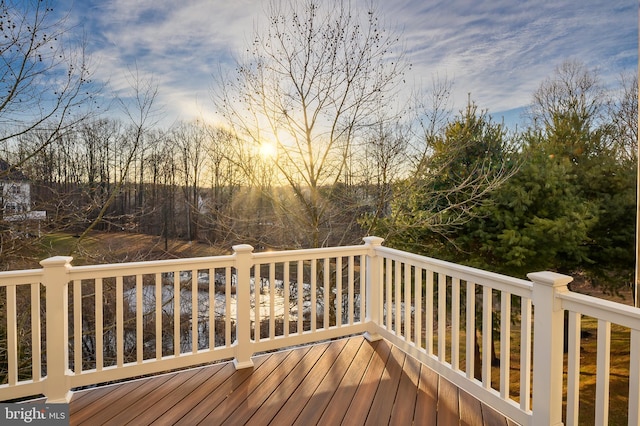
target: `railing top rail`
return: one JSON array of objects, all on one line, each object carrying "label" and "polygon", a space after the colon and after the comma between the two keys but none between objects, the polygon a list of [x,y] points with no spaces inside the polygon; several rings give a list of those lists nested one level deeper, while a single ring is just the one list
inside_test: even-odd
[{"label": "railing top rail", "polygon": [[526,298],[531,298],[533,286],[533,283],[529,281],[471,267],[461,265],[437,259],[380,246],[376,247],[376,251],[384,257],[391,258],[395,260],[407,262],[435,272],[447,274],[466,281],[508,292]]},{"label": "railing top rail", "polygon": [[[68,271],[71,279],[97,278],[123,275],[127,276],[141,274],[150,274],[158,272],[184,271],[231,266],[235,260],[235,255],[226,255],[176,259],[104,264],[73,266]],[[253,259],[258,263],[289,260],[291,261],[365,254],[367,248],[363,245],[319,248],[253,253]],[[0,272],[0,286],[32,283],[40,281],[43,273],[43,269],[38,269]]]},{"label": "railing top rail", "polygon": [[32,269],[30,270],[6,271],[0,272],[0,287],[8,286],[13,285],[19,285],[35,283],[41,282],[43,273],[43,269]]},{"label": "railing top rail", "polygon": [[136,262],[112,264],[73,266],[69,271],[71,279],[110,277],[119,275],[130,276],[140,274],[148,274],[179,271],[186,271],[231,266],[234,261],[234,255],[223,255],[221,256],[213,256],[194,258],[187,258]]},{"label": "railing top rail", "polygon": [[569,291],[558,293],[558,298],[561,300],[563,309],[589,316],[598,319],[606,320],[616,324],[624,326],[631,329],[640,330],[640,309],[635,307],[595,297]]},{"label": "railing top rail", "polygon": [[258,263],[264,263],[274,261],[299,260],[318,259],[329,257],[336,257],[361,254],[366,254],[368,248],[364,245],[353,245],[351,246],[327,247],[322,248],[304,249],[277,251],[270,251],[254,253],[252,258]]}]

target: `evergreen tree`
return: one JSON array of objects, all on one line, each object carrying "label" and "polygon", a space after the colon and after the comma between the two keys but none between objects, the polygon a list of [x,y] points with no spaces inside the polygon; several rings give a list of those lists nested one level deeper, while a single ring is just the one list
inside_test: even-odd
[{"label": "evergreen tree", "polygon": [[[485,111],[479,111],[475,104],[469,100],[467,107],[445,127],[442,133],[432,137],[425,155],[416,162],[417,166],[409,178],[394,185],[394,195],[389,216],[377,222],[372,232],[385,236],[389,245],[419,253],[441,256],[447,245],[457,238],[459,231],[480,212],[480,207],[488,202],[490,194],[506,181],[515,168],[510,160],[506,132],[502,125],[495,123]],[[372,219],[365,218],[365,225]]]},{"label": "evergreen tree", "polygon": [[445,256],[477,266],[519,276],[535,270],[556,270],[567,273],[579,271],[586,274],[594,283],[614,287],[626,284],[634,268],[635,198],[635,161],[620,151],[620,144],[611,144],[615,127],[601,115],[605,100],[594,95],[601,93],[593,73],[572,62],[559,67],[557,79],[547,80],[536,93],[537,106],[533,109],[535,126],[524,135],[520,153],[522,165],[515,176],[492,195],[492,203],[482,207],[482,214],[466,225],[453,245],[446,245]]},{"label": "evergreen tree", "polygon": [[584,262],[589,262],[588,249],[589,233],[597,219],[595,206],[585,202],[581,196],[578,175],[569,157],[557,154],[546,138],[537,132],[531,132],[525,136],[525,144],[521,153],[522,164],[517,173],[493,195],[491,204],[483,207],[483,215],[466,226],[457,242],[466,254],[466,263],[520,277],[534,270],[557,269],[566,271]]}]

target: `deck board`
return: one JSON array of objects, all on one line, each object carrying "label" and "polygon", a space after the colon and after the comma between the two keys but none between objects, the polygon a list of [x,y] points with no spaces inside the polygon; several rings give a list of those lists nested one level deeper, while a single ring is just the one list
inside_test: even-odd
[{"label": "deck board", "polygon": [[381,378],[378,388],[367,416],[366,425],[371,425],[388,424],[396,398],[404,361],[406,355],[398,347],[393,346]]},{"label": "deck board", "polygon": [[385,340],[370,342],[359,336],[256,356],[253,368],[236,370],[230,361],[117,384],[76,391],[70,403],[70,424],[143,425],[247,424],[251,425],[310,424],[333,425],[384,424],[475,425],[514,425],[516,424],[439,376],[433,371]]},{"label": "deck board", "polygon": [[437,417],[437,424],[448,425],[458,424],[460,418],[459,403],[459,389],[448,381],[444,380],[440,380],[439,383],[438,394]]},{"label": "deck board", "polygon": [[328,371],[313,394],[311,398],[301,411],[294,424],[304,425],[317,424],[323,413],[329,406],[330,402],[362,344],[364,340],[349,339],[345,346],[334,363],[330,366]]},{"label": "deck board", "polygon": [[200,369],[197,373],[175,386],[169,387],[171,383],[167,382],[162,386],[167,388],[165,393],[155,392],[140,401],[140,410],[129,410],[123,411],[109,421],[121,424],[126,424],[133,421],[138,424],[150,424],[162,417],[164,421],[166,413],[173,407],[179,406],[183,400],[209,380],[215,375],[216,369]]},{"label": "deck board", "polygon": [[[271,420],[277,415],[289,398],[295,391],[311,369],[322,357],[324,353],[329,346],[328,344],[314,345],[311,350],[293,366],[289,366],[285,371],[287,374],[280,383],[275,383],[275,388],[251,416],[247,424],[251,425],[253,424],[258,425]],[[245,418],[240,418],[243,422]]]},{"label": "deck board", "polygon": [[482,406],[480,402],[475,398],[466,392],[460,390],[459,395],[459,404],[461,425],[476,426],[483,426],[483,419],[476,414],[482,410]]},{"label": "deck board", "polygon": [[414,423],[417,425],[435,425],[437,422],[437,412],[439,376],[432,370],[421,364],[420,375],[420,379],[418,385],[418,393],[416,403],[416,409],[414,415]]},{"label": "deck board", "polygon": [[125,424],[143,412],[147,407],[153,407],[156,411],[160,410],[162,415],[165,407],[164,401],[174,395],[176,390],[182,387],[200,374],[205,374],[204,372],[196,370],[187,370],[185,375],[175,374],[168,380],[149,391],[143,387],[138,388],[136,391],[123,395],[117,402],[121,409],[117,411],[113,410],[106,410],[102,415],[102,419],[111,423]]},{"label": "deck board", "polygon": [[271,421],[277,425],[293,425],[305,405],[300,402],[306,402],[310,399],[330,368],[333,366],[342,350],[349,339],[342,339],[338,345],[330,344],[319,362],[315,363],[304,379]]},{"label": "deck board", "polygon": [[370,363],[369,367],[366,371],[353,399],[344,416],[342,424],[353,425],[355,426],[364,424],[368,413],[382,377],[385,366],[392,347],[383,340],[376,342],[375,350]]},{"label": "deck board", "polygon": [[[220,368],[215,369],[208,380],[204,382],[197,388],[187,395],[188,400],[182,403],[171,406],[169,410],[165,411],[161,419],[168,424],[174,424],[189,413],[197,410],[197,406],[196,402],[205,400],[214,390],[230,376],[235,373],[235,369],[232,364],[227,363],[218,365]],[[148,407],[147,410],[154,410],[154,407]],[[194,401],[191,405],[188,401]]]},{"label": "deck board", "polygon": [[508,426],[507,419],[492,408],[485,404],[481,404],[482,408],[482,412],[483,424],[487,426]]},{"label": "deck board", "polygon": [[[211,413],[222,404],[224,410],[225,401],[248,379],[255,373],[261,372],[253,381],[257,381],[262,376],[265,371],[272,371],[270,363],[266,365],[265,369],[261,369],[263,363],[260,363],[252,369],[243,369],[236,371],[232,365],[232,370],[228,376],[217,386],[211,389],[211,392],[203,399],[193,401],[196,406],[184,416],[176,421],[177,424],[194,425],[199,423],[204,419],[211,415]],[[259,361],[265,361],[264,358]]]},{"label": "deck board", "polygon": [[404,364],[402,369],[398,388],[393,406],[389,423],[395,425],[408,425],[413,424],[420,375],[420,364],[416,359],[405,355]]},{"label": "deck board", "polygon": [[[73,422],[79,424],[95,424],[94,419],[100,419],[100,422],[106,422],[111,416],[116,414],[121,411],[125,411],[135,402],[140,398],[152,392],[156,389],[161,388],[161,385],[169,381],[178,377],[178,373],[156,377],[143,381],[136,381],[117,386],[111,386],[112,392],[108,393],[89,405],[85,405],[82,409],[76,410],[75,404],[70,404],[70,416]],[[117,407],[117,412],[113,407]]]},{"label": "deck board", "polygon": [[325,409],[318,423],[320,425],[325,425],[329,426],[341,424],[342,420],[355,395],[363,376],[371,361],[375,344],[365,344],[360,345],[359,350],[350,366],[329,403],[329,409]]},{"label": "deck board", "polygon": [[[215,422],[219,424],[244,424],[261,408],[266,400],[272,395],[276,395],[287,392],[278,388],[289,375],[290,377],[291,370],[283,369],[282,366],[294,368],[312,352],[311,357],[319,357],[323,351],[310,351],[307,347],[299,351],[292,351],[285,357],[276,360],[275,363],[266,363],[261,375],[254,379],[253,375],[245,384],[246,385],[232,396],[236,399],[229,399],[229,410],[225,411],[217,410],[211,413],[205,420],[207,422]],[[248,396],[242,400],[243,394]]]}]

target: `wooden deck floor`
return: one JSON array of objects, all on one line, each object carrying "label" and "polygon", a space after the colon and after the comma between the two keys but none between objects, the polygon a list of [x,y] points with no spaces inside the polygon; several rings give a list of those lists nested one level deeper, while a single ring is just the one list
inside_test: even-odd
[{"label": "wooden deck floor", "polygon": [[291,425],[386,424],[409,425],[515,425],[511,421],[454,386],[414,359],[384,340],[371,343],[360,336],[257,356],[253,369],[235,370],[233,364],[229,362],[76,392],[70,403],[70,425],[130,424],[235,425]]}]

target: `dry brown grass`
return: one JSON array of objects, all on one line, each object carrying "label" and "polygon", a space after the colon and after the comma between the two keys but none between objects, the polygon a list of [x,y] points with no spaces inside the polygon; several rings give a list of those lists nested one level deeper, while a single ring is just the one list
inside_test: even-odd
[{"label": "dry brown grass", "polygon": [[[630,354],[630,330],[612,323],[611,330],[611,336],[609,398],[609,425],[627,425]],[[581,323],[582,336],[580,346],[580,370],[579,425],[590,425],[595,424],[595,404],[597,353],[597,333],[598,321],[590,317],[583,317]],[[509,386],[509,394],[515,401],[519,401],[520,387],[520,322],[517,318],[511,325],[510,353],[509,358],[510,369]],[[606,294],[589,286],[577,287],[580,292],[626,304],[631,304],[630,292],[623,292],[618,295]],[[460,361],[459,368],[464,370],[465,366],[466,340],[463,328],[460,332]],[[500,366],[492,366],[491,377],[492,387],[499,390]],[[447,361],[451,362],[451,328],[447,326],[446,345]],[[566,402],[566,380],[567,358],[565,355],[564,364],[564,374],[565,404]],[[434,342],[433,351],[437,354],[437,327],[434,327]],[[496,356],[500,358],[500,348],[497,340],[495,344]],[[478,336],[480,347],[482,339]]]},{"label": "dry brown grass", "polygon": [[37,247],[36,254],[31,263],[36,264],[28,267],[37,267],[37,261],[51,256],[62,255],[70,255],[74,257],[73,265],[104,263],[115,263],[148,260],[154,260],[221,255],[231,253],[230,247],[226,249],[214,247],[208,244],[178,240],[169,240],[165,251],[165,240],[160,237],[141,234],[127,233],[108,233],[94,232],[87,238],[79,242],[76,236],[63,233],[55,233],[47,235]]}]

